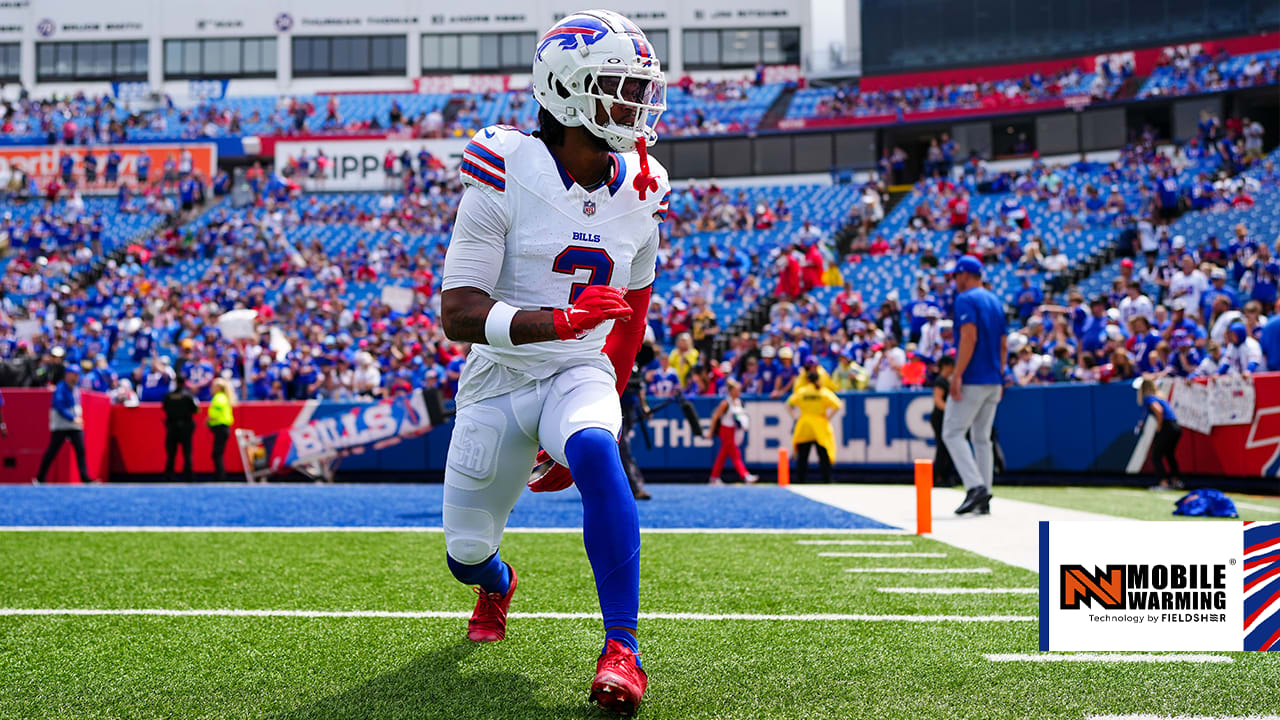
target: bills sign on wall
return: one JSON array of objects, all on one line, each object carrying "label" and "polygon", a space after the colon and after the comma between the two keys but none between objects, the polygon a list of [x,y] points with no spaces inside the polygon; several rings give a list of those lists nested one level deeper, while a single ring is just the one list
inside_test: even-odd
[{"label": "bills sign on wall", "polygon": [[384,159],[388,149],[398,156],[407,149],[417,165],[417,154],[424,148],[449,167],[457,166],[469,138],[423,139],[400,139],[387,138],[374,140],[339,140],[281,141],[273,143],[275,168],[283,168],[304,154],[313,160],[320,151],[330,160],[323,180],[298,179],[307,189],[343,191],[399,189],[398,177],[389,177],[384,170]]},{"label": "bills sign on wall", "polygon": [[1040,650],[1045,651],[1209,651],[1280,650],[1280,523],[1226,522],[1195,524],[1180,522],[1088,521],[1084,522],[1040,522]]}]

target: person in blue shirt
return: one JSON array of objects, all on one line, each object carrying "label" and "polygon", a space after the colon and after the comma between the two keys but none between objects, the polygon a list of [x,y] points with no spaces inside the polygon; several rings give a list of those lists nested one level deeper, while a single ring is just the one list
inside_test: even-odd
[{"label": "person in blue shirt", "polygon": [[148,177],[151,163],[150,156],[144,152],[138,155],[136,163],[136,175],[138,184],[144,184],[148,181]]},{"label": "person in blue shirt", "polygon": [[1226,287],[1227,272],[1222,268],[1215,268],[1210,272],[1211,286],[1201,295],[1201,318],[1214,318],[1214,304],[1219,297],[1227,298],[1228,310],[1239,309],[1238,301],[1234,292]]},{"label": "person in blue shirt", "polygon": [[105,180],[108,185],[115,185],[118,180],[119,167],[122,159],[121,155],[117,151],[113,149],[109,153],[106,159],[105,170]]},{"label": "person in blue shirt", "polygon": [[998,298],[982,286],[982,262],[974,256],[963,256],[955,264],[955,283],[957,292],[953,324],[960,332],[956,360],[943,428],[943,439],[966,489],[965,501],[955,510],[957,514],[989,512],[994,466],[994,454],[991,436],[997,407],[1002,396],[1005,359],[1007,355],[1005,310]]},{"label": "person in blue shirt", "polygon": [[60,174],[64,185],[69,185],[72,179],[74,168],[74,160],[70,155],[62,154],[59,159]]},{"label": "person in blue shirt", "polygon": [[906,312],[909,322],[909,336],[911,342],[919,342],[921,330],[933,315],[930,313],[937,313],[940,317],[940,309],[938,305],[931,297],[923,296],[907,304]]},{"label": "person in blue shirt", "polygon": [[67,364],[62,381],[54,389],[50,412],[50,441],[42,458],[37,475],[33,480],[33,484],[41,484],[45,481],[49,468],[57,457],[63,444],[69,441],[74,451],[80,480],[84,482],[97,482],[91,478],[87,469],[83,430],[84,424],[79,388],[80,370],[73,364]]},{"label": "person in blue shirt", "polygon": [[186,176],[179,182],[179,190],[181,205],[184,212],[189,212],[194,206],[197,189],[197,182],[190,176]]},{"label": "person in blue shirt", "polygon": [[1150,326],[1150,323],[1144,315],[1137,315],[1129,322],[1133,335],[1126,341],[1126,348],[1137,364],[1139,371],[1144,373],[1155,372],[1159,369],[1153,365],[1152,353],[1163,340],[1162,336]]},{"label": "person in blue shirt", "polygon": [[1091,313],[1083,322],[1077,334],[1081,339],[1081,349],[1085,352],[1097,355],[1102,352],[1107,341],[1106,327],[1108,323],[1105,312],[1107,307],[1108,301],[1104,295],[1094,299],[1091,305]]},{"label": "person in blue shirt", "polygon": [[1137,379],[1134,384],[1138,386],[1139,402],[1146,410],[1146,416],[1154,419],[1156,431],[1150,450],[1151,460],[1159,479],[1159,484],[1152,487],[1155,489],[1173,489],[1182,487],[1179,477],[1179,468],[1176,456],[1176,449],[1181,436],[1181,430],[1174,412],[1169,403],[1158,395],[1153,381],[1149,379]]},{"label": "person in blue shirt", "polygon": [[115,386],[117,379],[116,375],[109,365],[105,354],[98,354],[95,359],[95,367],[90,373],[92,389],[97,392],[104,393],[108,392]]},{"label": "person in blue shirt", "polygon": [[1043,302],[1044,298],[1041,288],[1032,284],[1032,279],[1028,276],[1023,276],[1020,289],[1016,292],[1015,304],[1019,318],[1025,324],[1027,320]]},{"label": "person in blue shirt", "polygon": [[144,402],[161,402],[169,391],[174,377],[173,371],[166,365],[162,359],[157,357],[153,359],[151,367],[143,376],[142,384],[139,390],[139,401]]},{"label": "person in blue shirt", "polygon": [[1250,294],[1250,299],[1259,301],[1265,307],[1273,307],[1277,299],[1277,285],[1280,278],[1280,265],[1273,260],[1260,257],[1254,261],[1249,271],[1252,275],[1252,290]]}]

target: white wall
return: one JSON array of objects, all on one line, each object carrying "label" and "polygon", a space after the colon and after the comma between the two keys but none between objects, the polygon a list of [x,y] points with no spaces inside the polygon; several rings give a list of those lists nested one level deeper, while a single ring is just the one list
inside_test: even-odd
[{"label": "white wall", "polygon": [[[154,89],[163,86],[163,40],[168,39],[277,36],[279,74],[270,92],[291,93],[333,89],[409,89],[411,79],[420,75],[420,36],[425,33],[526,31],[541,32],[567,13],[581,9],[580,3],[561,0],[491,0],[483,4],[454,3],[443,0],[359,0],[218,0],[206,3],[181,0],[6,0],[0,4],[0,42],[22,42],[22,82],[40,93],[54,89],[35,85],[36,42],[70,40],[149,40],[149,80]],[[673,77],[682,72],[681,40],[684,29],[749,27],[756,28],[801,27],[801,58],[811,55],[815,30],[811,17],[811,0],[654,0],[641,6],[605,2],[601,5],[628,15],[645,29],[665,29],[668,33],[670,57],[660,59]],[[292,35],[403,34],[407,37],[407,71],[404,77],[294,82],[290,76]]]}]

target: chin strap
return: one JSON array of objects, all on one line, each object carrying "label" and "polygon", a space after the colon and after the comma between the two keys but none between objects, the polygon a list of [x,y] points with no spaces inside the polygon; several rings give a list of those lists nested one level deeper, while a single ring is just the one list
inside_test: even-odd
[{"label": "chin strap", "polygon": [[633,186],[639,193],[640,200],[645,200],[647,192],[651,191],[656,193],[659,188],[657,179],[650,175],[646,144],[646,140],[643,136],[636,139],[636,149],[639,157],[640,169],[633,182]]}]

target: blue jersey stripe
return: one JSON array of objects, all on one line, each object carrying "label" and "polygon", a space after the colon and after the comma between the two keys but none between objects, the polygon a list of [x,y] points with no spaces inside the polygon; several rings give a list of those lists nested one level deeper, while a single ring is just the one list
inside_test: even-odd
[{"label": "blue jersey stripe", "polygon": [[473,140],[467,146],[465,151],[473,154],[489,163],[499,170],[505,172],[505,162],[503,158],[479,143]]},{"label": "blue jersey stripe", "polygon": [[469,161],[464,160],[460,167],[460,171],[500,191],[505,191],[505,181],[501,178],[494,175],[488,171]]}]

